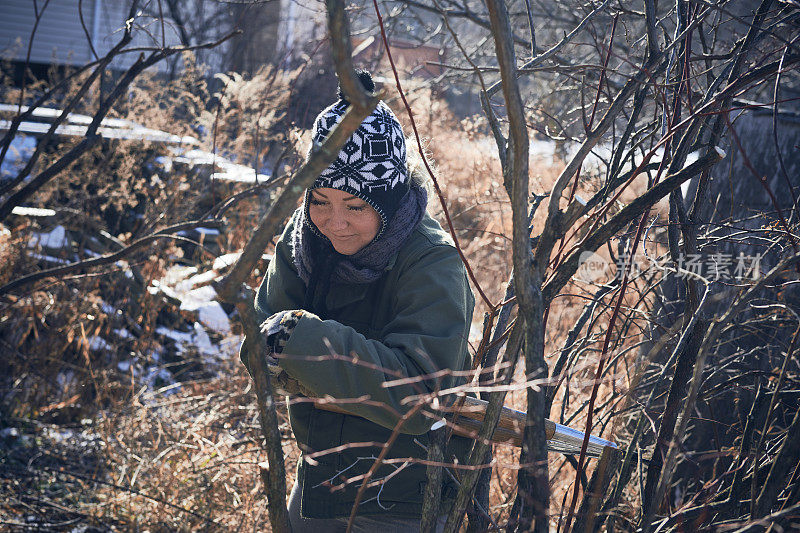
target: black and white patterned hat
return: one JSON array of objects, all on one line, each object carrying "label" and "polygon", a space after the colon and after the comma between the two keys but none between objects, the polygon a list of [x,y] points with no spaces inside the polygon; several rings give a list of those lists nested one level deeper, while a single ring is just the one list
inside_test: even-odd
[{"label": "black and white patterned hat", "polygon": [[[361,124],[342,148],[336,160],[322,173],[309,190],[317,188],[332,188],[342,190],[362,199],[373,207],[381,217],[381,227],[376,238],[381,235],[397,210],[401,200],[409,189],[409,179],[406,162],[406,147],[402,127],[393,113],[382,100],[373,112]],[[323,142],[335,125],[339,123],[349,104],[346,100],[341,99],[320,113],[315,121],[313,129],[313,141],[315,145]],[[311,224],[312,229],[319,234],[317,229]],[[306,199],[306,210],[309,203]]]}]

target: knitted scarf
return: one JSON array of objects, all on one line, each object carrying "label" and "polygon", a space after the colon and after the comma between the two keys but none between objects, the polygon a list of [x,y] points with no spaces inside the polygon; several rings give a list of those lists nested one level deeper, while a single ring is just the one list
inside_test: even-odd
[{"label": "knitted scarf", "polygon": [[380,278],[391,259],[411,234],[424,215],[427,204],[427,194],[424,189],[414,184],[402,199],[397,210],[389,222],[384,232],[376,239],[353,255],[343,255],[336,252],[327,238],[317,236],[309,227],[310,221],[306,219],[304,206],[299,207],[293,217],[295,223],[292,234],[293,261],[301,278],[309,289],[314,293],[313,285],[322,288],[324,294],[331,284],[360,284],[372,282]]}]

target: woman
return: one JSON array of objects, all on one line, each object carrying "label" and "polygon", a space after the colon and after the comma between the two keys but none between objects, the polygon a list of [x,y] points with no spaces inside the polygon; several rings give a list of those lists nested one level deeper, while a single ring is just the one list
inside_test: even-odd
[{"label": "woman", "polygon": [[[361,500],[356,521],[361,530],[386,530],[391,523],[401,532],[418,529],[427,470],[412,458],[425,458],[426,434],[435,420],[420,411],[401,419],[414,405],[402,399],[455,385],[454,377],[429,377],[442,369],[461,370],[468,367],[467,339],[474,303],[464,268],[448,234],[426,213],[427,197],[418,172],[408,171],[403,130],[390,109],[382,101],[342,148],[338,157],[306,192],[302,205],[294,214],[278,242],[272,259],[255,301],[270,354],[285,371],[316,396],[359,400],[338,404],[351,415],[318,409],[301,397],[290,402],[289,415],[295,437],[305,457],[300,460],[288,507],[294,532],[344,530],[364,475],[399,422],[401,433],[372,479],[381,482],[366,491]],[[313,143],[321,143],[349,106],[340,91],[340,99],[321,113],[314,123]],[[448,453],[463,462],[470,441],[453,436]],[[427,376],[399,386],[385,386],[386,381]],[[448,479],[443,494],[445,504],[456,492]],[[366,90],[375,90],[367,73],[359,73]],[[336,451],[305,460],[307,454],[332,449]]]}]

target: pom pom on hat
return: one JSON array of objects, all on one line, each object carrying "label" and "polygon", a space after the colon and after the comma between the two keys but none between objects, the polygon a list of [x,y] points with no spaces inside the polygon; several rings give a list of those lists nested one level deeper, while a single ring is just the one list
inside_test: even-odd
[{"label": "pom pom on hat", "polygon": [[[373,94],[375,91],[375,84],[369,71],[362,69],[356,69],[355,72],[364,89],[368,92]],[[344,102],[349,103],[341,87],[341,84],[338,85],[337,92],[339,100]]]}]

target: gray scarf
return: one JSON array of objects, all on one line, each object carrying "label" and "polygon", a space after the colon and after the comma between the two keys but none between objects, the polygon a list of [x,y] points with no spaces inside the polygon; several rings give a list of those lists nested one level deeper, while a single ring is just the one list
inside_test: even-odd
[{"label": "gray scarf", "polygon": [[[427,194],[425,190],[413,183],[408,192],[401,200],[397,210],[384,231],[379,237],[353,255],[343,255],[336,252],[327,238],[317,236],[309,227],[310,221],[305,217],[306,210],[304,205],[297,209],[293,216],[294,226],[292,234],[293,262],[305,284],[309,286],[313,276],[331,277],[320,280],[325,290],[330,283],[345,284],[360,284],[372,282],[380,278],[392,258],[411,234],[423,217],[427,206]],[[332,266],[332,272],[324,273],[326,264]]]}]

